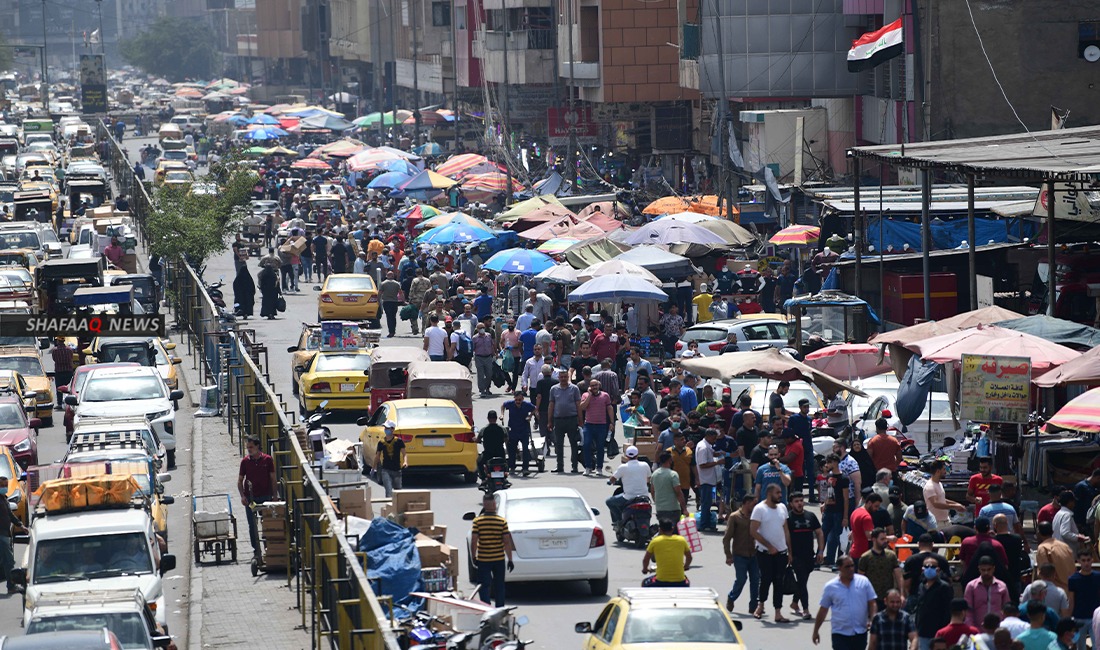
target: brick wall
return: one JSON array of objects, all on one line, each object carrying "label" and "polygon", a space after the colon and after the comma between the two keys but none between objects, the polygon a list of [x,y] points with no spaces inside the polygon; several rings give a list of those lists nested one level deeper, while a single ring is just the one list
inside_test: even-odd
[{"label": "brick wall", "polygon": [[[601,4],[602,34],[602,74],[604,102],[654,102],[692,99],[698,96],[694,90],[681,88],[679,84],[679,51],[676,46],[680,37],[675,0],[603,0]],[[688,14],[693,16],[697,0],[688,0]]]}]

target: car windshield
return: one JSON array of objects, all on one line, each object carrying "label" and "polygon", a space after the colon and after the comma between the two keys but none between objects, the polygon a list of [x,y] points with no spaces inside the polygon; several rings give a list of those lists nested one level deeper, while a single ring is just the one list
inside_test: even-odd
[{"label": "car windshield", "polygon": [[686,646],[693,644],[708,643],[732,644],[737,643],[731,624],[716,606],[715,608],[686,608],[682,607],[642,608],[631,609],[628,614],[622,638],[622,644],[634,644],[665,643],[672,639]]},{"label": "car windshield", "polygon": [[325,287],[325,291],[365,291],[374,290],[374,281],[368,276],[357,276],[353,277],[329,277]]},{"label": "car windshield", "polygon": [[130,344],[120,344],[101,347],[97,358],[102,362],[130,362],[137,363],[143,366],[150,366],[154,365],[153,361],[150,357],[148,345],[143,343],[134,343]]},{"label": "car windshield", "polygon": [[0,403],[0,429],[5,429],[25,428],[27,424],[23,414],[23,408],[21,404],[9,403]]},{"label": "car windshield", "polygon": [[40,240],[36,233],[28,232],[0,232],[0,249],[19,249],[23,248],[30,249],[37,249],[41,248]]},{"label": "car windshield", "polygon": [[163,158],[167,160],[185,160],[187,156],[185,151],[179,150],[168,150],[163,153]]},{"label": "car windshield", "polygon": [[363,371],[370,369],[370,359],[369,355],[363,354],[319,354],[314,370],[317,372],[332,371]]},{"label": "car windshield", "polygon": [[0,370],[13,370],[18,372],[25,377],[38,376],[45,376],[45,372],[40,361],[37,357],[27,356],[11,356],[7,357],[0,357]]},{"label": "car windshield", "polygon": [[576,497],[542,497],[515,499],[508,500],[506,507],[506,517],[510,524],[545,522],[549,523],[556,522],[590,521],[591,515],[583,500]]},{"label": "car windshield", "polygon": [[720,329],[711,327],[694,327],[689,329],[682,335],[682,339],[686,344],[695,341],[701,343],[717,342],[727,338],[727,332],[724,328]]},{"label": "car windshield", "polygon": [[23,289],[29,289],[33,286],[33,282],[28,273],[22,273],[17,270],[11,269],[6,269],[0,272],[1,277],[13,286]]},{"label": "car windshield", "polygon": [[936,399],[934,396],[931,401],[931,408],[926,404],[924,409],[917,421],[918,423],[922,420],[927,421],[930,415],[932,420],[950,420],[952,417],[952,410],[949,400],[945,399]]},{"label": "car windshield", "polygon": [[52,539],[39,539],[36,546],[33,566],[34,584],[112,577],[129,574],[153,573],[151,553],[141,532],[118,534],[110,534]]},{"label": "car windshield", "polygon": [[465,424],[462,414],[455,406],[428,406],[413,408],[403,408],[398,411],[398,426],[408,428],[456,425],[461,425]]},{"label": "car windshield", "polygon": [[[0,346],[37,346],[37,339],[34,337],[0,337]],[[22,312],[13,312],[17,314]]]},{"label": "car windshield", "polygon": [[67,631],[95,631],[105,627],[115,634],[124,649],[128,650],[151,649],[152,645],[149,630],[145,621],[139,612],[74,614],[67,613],[62,616],[54,616],[32,619],[26,630],[26,635]]},{"label": "car windshield", "polygon": [[81,401],[92,402],[99,402],[156,399],[165,397],[163,380],[158,376],[151,376],[144,375],[124,377],[93,377],[87,384],[80,395]]}]

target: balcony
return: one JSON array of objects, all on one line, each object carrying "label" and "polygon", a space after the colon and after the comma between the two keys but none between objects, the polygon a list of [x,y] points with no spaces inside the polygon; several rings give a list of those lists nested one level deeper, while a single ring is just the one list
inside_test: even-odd
[{"label": "balcony", "polygon": [[486,31],[483,49],[487,52],[528,50],[554,50],[554,30],[544,29],[538,30]]},{"label": "balcony", "polygon": [[[506,83],[518,85],[539,84],[549,84],[553,82],[554,40],[552,30],[521,30],[512,32],[496,31],[485,31],[483,40],[479,38],[473,42],[472,55],[483,60],[482,69],[486,80],[491,83]],[[505,74],[505,57],[507,57],[507,74]]]}]

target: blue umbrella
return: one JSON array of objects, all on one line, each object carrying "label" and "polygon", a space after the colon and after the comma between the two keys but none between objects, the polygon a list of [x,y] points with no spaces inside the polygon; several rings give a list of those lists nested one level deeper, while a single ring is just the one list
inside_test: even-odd
[{"label": "blue umbrella", "polygon": [[249,124],[276,125],[280,123],[278,119],[268,114],[261,113],[246,121]]},{"label": "blue umbrella", "polygon": [[534,275],[556,265],[548,255],[535,250],[523,249],[508,249],[499,252],[494,255],[481,266],[484,268],[505,273],[524,275]]},{"label": "blue umbrella", "polygon": [[620,301],[643,302],[664,302],[669,299],[667,294],[643,278],[635,276],[617,274],[597,277],[581,285],[569,294],[568,298],[569,302],[615,302]]},{"label": "blue umbrella", "polygon": [[242,126],[248,124],[248,120],[244,115],[236,114],[229,117],[227,121],[237,126]]},{"label": "blue umbrella", "polygon": [[244,136],[245,139],[252,140],[268,140],[288,135],[288,132],[282,129],[274,127],[269,127],[265,126],[247,132]]},{"label": "blue umbrella", "polygon": [[435,142],[428,142],[413,148],[413,152],[420,156],[434,156],[441,155],[443,152],[441,146]]},{"label": "blue umbrella", "polygon": [[420,172],[420,170],[403,158],[390,160],[380,161],[373,164],[373,167],[391,172],[399,172],[410,177]]},{"label": "blue umbrella", "polygon": [[456,243],[472,243],[490,240],[495,238],[496,234],[487,230],[473,227],[469,225],[460,223],[450,223],[432,229],[418,236],[415,241],[422,244],[441,245],[448,245]]},{"label": "blue umbrella", "polygon": [[394,188],[409,180],[410,176],[401,172],[388,172],[380,175],[371,180],[368,184],[368,188]]}]

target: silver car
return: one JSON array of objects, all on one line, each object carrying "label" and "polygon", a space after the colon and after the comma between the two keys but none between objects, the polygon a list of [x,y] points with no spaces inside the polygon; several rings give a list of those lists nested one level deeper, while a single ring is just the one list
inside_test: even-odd
[{"label": "silver car", "polygon": [[675,357],[681,357],[692,341],[698,343],[698,356],[711,356],[718,355],[726,344],[730,333],[736,333],[739,351],[751,351],[762,346],[781,348],[786,346],[788,341],[788,327],[786,322],[778,318],[737,318],[699,323],[688,328],[680,338],[675,347]]}]

